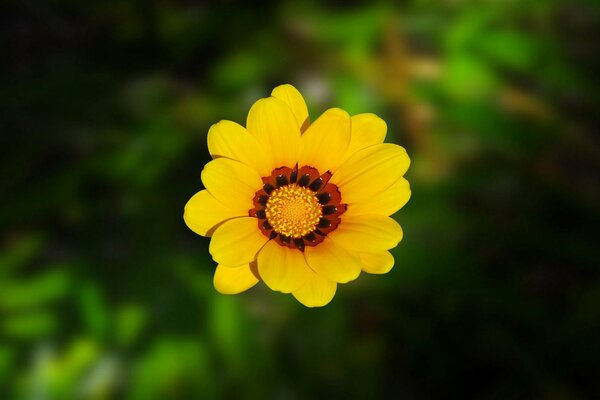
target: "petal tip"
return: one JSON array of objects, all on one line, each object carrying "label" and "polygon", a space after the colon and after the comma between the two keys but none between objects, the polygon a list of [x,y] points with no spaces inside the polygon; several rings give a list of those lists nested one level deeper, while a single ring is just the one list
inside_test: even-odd
[{"label": "petal tip", "polygon": [[297,301],[306,307],[311,308],[319,308],[323,307],[327,305],[332,301],[335,296],[337,285],[331,294],[319,299],[308,299],[294,292],[292,294]]},{"label": "petal tip", "polygon": [[260,280],[253,273],[251,265],[246,264],[238,267],[230,267],[219,264],[217,267],[213,276],[213,285],[216,291],[225,295],[232,295],[241,293],[251,288],[257,284]]},{"label": "petal tip", "polygon": [[282,91],[286,90],[290,90],[299,94],[300,94],[300,92],[296,87],[291,84],[287,83],[283,84],[281,84],[275,87],[271,92],[271,96],[274,96]]}]

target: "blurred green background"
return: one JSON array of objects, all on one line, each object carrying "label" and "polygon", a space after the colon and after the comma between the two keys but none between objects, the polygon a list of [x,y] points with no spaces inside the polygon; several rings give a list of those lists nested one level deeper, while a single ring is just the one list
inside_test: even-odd
[{"label": "blurred green background", "polygon": [[[598,118],[599,7],[596,2],[480,1],[335,2],[196,3],[189,1],[22,1],[0,3],[0,156],[0,399],[303,398],[381,398],[583,399],[600,397],[600,288],[597,234],[600,212]],[[388,122],[388,141],[403,144],[414,161],[407,175],[413,188],[412,200],[396,216],[406,236],[394,253],[397,265],[387,276],[363,275],[356,281],[339,287],[333,302],[323,309],[306,309],[289,296],[273,293],[261,285],[240,296],[221,296],[213,290],[209,240],[195,235],[182,222],[183,205],[201,186],[200,171],[209,158],[205,136],[210,125],[223,118],[243,123],[250,105],[280,83],[293,83],[305,95],[313,120],[328,107],[337,106],[354,113],[375,112]]]}]

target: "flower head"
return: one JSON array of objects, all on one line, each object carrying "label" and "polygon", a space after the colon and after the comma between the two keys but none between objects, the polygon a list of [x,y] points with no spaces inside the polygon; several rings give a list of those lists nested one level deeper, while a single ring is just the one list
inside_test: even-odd
[{"label": "flower head", "polygon": [[388,250],[396,246],[402,238],[402,230],[396,221],[389,216],[401,208],[410,198],[410,185],[403,177],[411,161],[402,147],[383,142],[387,128],[385,122],[374,114],[361,114],[350,117],[345,111],[335,108],[326,111],[310,125],[306,104],[300,93],[292,85],[281,85],[274,89],[270,97],[258,100],[250,109],[245,128],[231,121],[221,121],[211,127],[208,134],[208,149],[213,158],[203,169],[201,179],[206,189],[195,194],[185,206],[184,219],[189,228],[200,235],[211,237],[209,250],[217,265],[214,277],[215,288],[223,294],[235,294],[249,289],[261,280],[273,290],[291,294],[301,303],[310,307],[327,305],[334,296],[338,283],[346,283],[357,278],[361,271],[379,274],[389,272],[395,260]]}]

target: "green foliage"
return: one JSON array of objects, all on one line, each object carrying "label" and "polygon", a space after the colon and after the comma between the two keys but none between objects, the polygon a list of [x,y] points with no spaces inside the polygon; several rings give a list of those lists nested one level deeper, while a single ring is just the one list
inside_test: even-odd
[{"label": "green foliage", "polygon": [[109,328],[109,312],[100,289],[96,284],[89,282],[82,282],[79,290],[78,303],[81,310],[80,314],[86,331],[90,335],[99,339],[103,339],[107,335]]},{"label": "green foliage", "polygon": [[21,282],[8,280],[0,283],[0,310],[11,311],[45,305],[67,296],[70,288],[70,280],[69,272],[63,267],[59,267],[47,266],[45,271],[34,277]]},{"label": "green foliage", "polygon": [[143,306],[134,304],[126,304],[116,310],[115,319],[115,330],[114,334],[115,338],[115,343],[124,347],[133,345],[143,331],[147,320],[147,311]]},{"label": "green foliage", "polygon": [[133,368],[132,387],[129,398],[134,399],[163,398],[184,398],[189,393],[196,393],[211,397],[214,370],[210,369],[206,350],[198,341],[179,338],[164,337],[151,346],[146,356],[140,360]]}]

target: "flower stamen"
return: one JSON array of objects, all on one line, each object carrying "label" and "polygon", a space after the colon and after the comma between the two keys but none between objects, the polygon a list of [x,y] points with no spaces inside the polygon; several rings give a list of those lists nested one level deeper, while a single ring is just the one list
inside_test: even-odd
[{"label": "flower stamen", "polygon": [[275,231],[283,235],[297,239],[301,238],[314,230],[321,220],[322,214],[322,208],[317,197],[314,192],[307,188],[294,184],[290,184],[276,189],[271,193],[267,203],[265,211],[267,219]]},{"label": "flower stamen", "polygon": [[315,168],[309,166],[297,167],[292,168],[282,167],[274,169],[269,177],[262,177],[263,187],[257,191],[253,199],[254,207],[249,210],[249,216],[258,218],[258,227],[265,236],[283,246],[304,251],[305,246],[315,246],[322,242],[327,234],[335,230],[340,222],[340,215],[346,211],[346,205],[341,202],[341,195],[336,185],[328,182],[332,174],[328,171],[321,175]]}]

